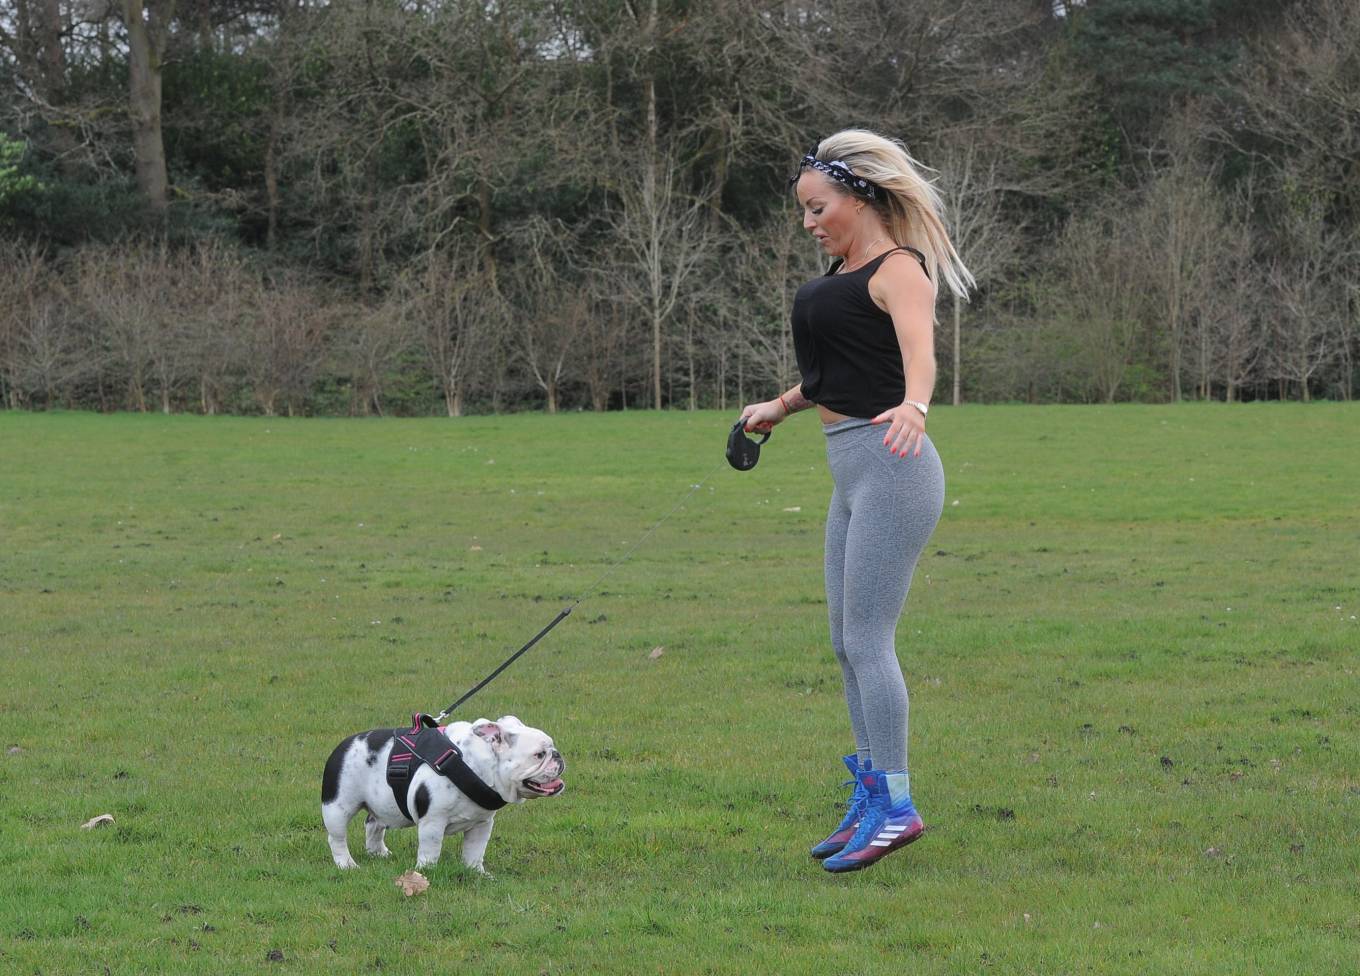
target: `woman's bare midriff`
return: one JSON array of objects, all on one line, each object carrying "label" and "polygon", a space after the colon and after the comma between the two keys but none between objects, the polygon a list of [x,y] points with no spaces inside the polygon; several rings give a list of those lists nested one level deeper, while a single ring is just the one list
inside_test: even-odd
[{"label": "woman's bare midriff", "polygon": [[823,424],[832,424],[844,420],[851,419],[846,415],[844,415],[818,404],[817,409]]}]

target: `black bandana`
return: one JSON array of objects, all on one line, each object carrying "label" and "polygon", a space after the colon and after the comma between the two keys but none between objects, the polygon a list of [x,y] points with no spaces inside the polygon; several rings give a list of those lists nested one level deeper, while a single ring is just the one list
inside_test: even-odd
[{"label": "black bandana", "polygon": [[844,185],[853,193],[870,200],[878,199],[879,188],[873,183],[853,173],[845,162],[839,160],[827,161],[819,160],[812,153],[802,157],[797,171],[790,179],[790,184],[794,185],[804,168],[812,168]]}]

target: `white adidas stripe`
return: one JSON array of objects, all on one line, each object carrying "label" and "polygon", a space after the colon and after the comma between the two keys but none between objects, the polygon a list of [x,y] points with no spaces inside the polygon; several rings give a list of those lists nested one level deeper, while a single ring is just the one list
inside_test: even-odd
[{"label": "white adidas stripe", "polygon": [[871,846],[878,846],[883,847],[890,846],[891,841],[883,840],[875,840],[871,842]]}]

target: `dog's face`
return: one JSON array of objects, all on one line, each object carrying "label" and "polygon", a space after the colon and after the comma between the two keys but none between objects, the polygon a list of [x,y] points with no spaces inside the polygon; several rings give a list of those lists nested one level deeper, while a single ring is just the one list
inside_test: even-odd
[{"label": "dog's face", "polygon": [[565,770],[565,761],[555,746],[552,738],[542,731],[528,726],[511,714],[492,722],[481,718],[473,723],[472,731],[492,746],[500,774],[514,783],[519,800],[559,795],[566,787],[561,777]]}]

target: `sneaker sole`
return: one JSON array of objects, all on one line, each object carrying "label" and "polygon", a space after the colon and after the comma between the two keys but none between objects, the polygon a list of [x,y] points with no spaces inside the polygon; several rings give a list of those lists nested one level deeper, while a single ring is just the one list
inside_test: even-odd
[{"label": "sneaker sole", "polygon": [[921,830],[913,834],[904,837],[886,847],[875,849],[882,852],[871,858],[853,861],[849,861],[842,865],[830,865],[824,860],[822,866],[828,873],[846,873],[863,869],[873,865],[895,851],[910,845],[921,838],[925,832],[924,824]]},{"label": "sneaker sole", "polygon": [[835,834],[832,835],[811,850],[811,856],[815,859],[820,861],[830,857],[842,851],[853,835],[854,827],[844,832],[846,835],[843,840],[833,841]]}]

